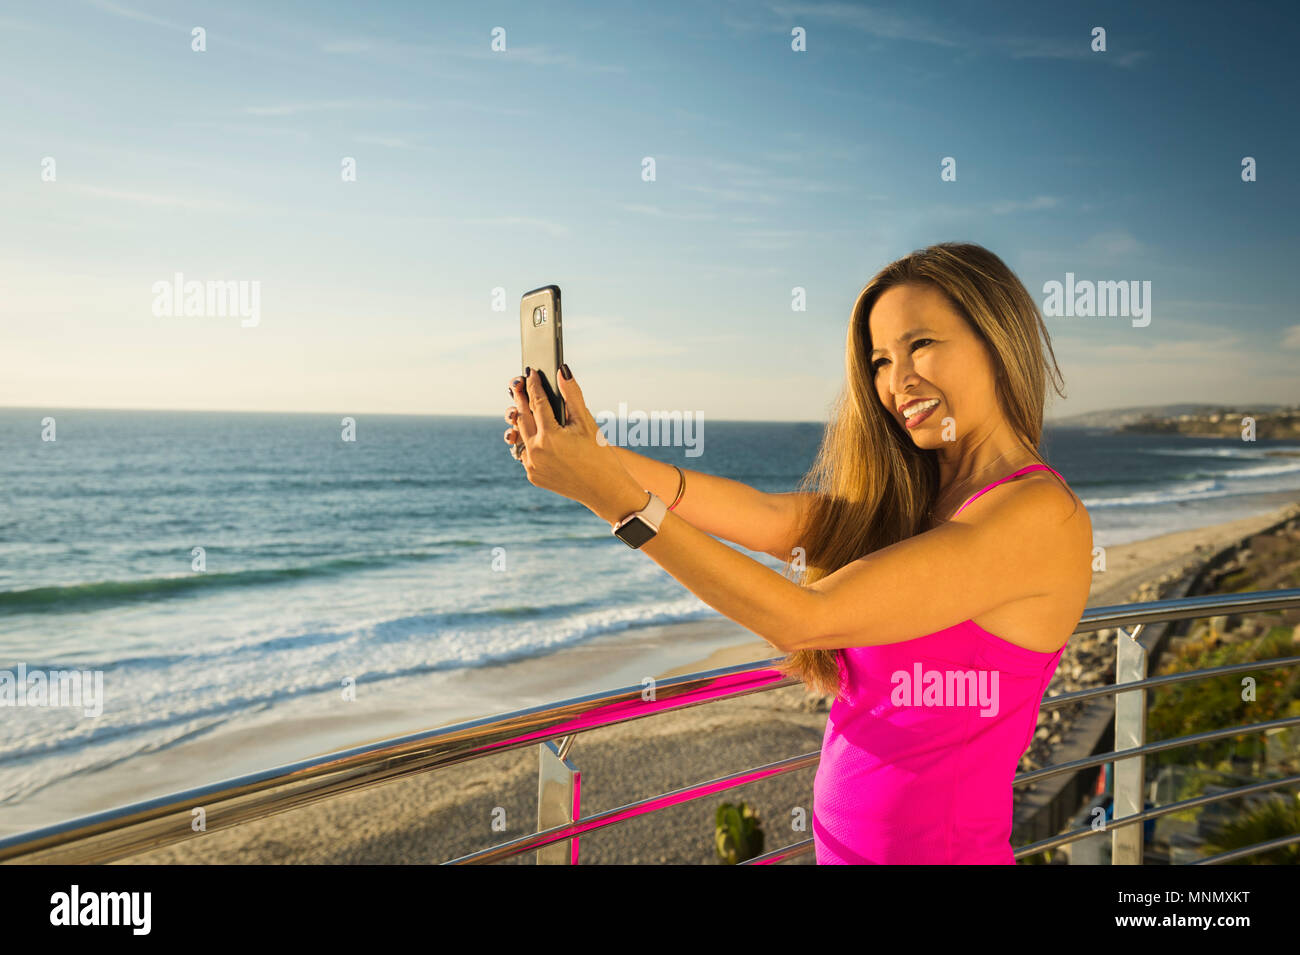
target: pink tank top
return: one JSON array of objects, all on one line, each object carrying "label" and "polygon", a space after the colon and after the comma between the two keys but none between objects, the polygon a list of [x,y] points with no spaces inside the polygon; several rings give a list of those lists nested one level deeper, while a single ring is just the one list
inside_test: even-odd
[{"label": "pink tank top", "polygon": [[[1010,643],[967,620],[946,629],[901,643],[841,649],[839,662],[846,699],[837,698],[830,708],[814,789],[813,833],[818,864],[1015,864],[1011,844],[1014,772],[1035,731],[1041,698],[1066,648],[1047,654]],[[1052,468],[1036,463],[992,483],[965,502],[957,513],[989,489],[1029,471]]]}]

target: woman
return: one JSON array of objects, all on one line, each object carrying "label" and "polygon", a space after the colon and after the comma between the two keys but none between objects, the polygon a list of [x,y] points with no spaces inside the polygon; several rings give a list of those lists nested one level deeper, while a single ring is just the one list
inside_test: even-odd
[{"label": "woman", "polygon": [[[834,693],[814,788],[813,830],[818,863],[1014,864],[1010,843],[1014,771],[1034,732],[1041,696],[1085,607],[1090,585],[1091,525],[1086,508],[1038,454],[1049,359],[1060,380],[1045,326],[1026,288],[996,255],[976,245],[945,243],[915,252],[885,267],[862,290],[851,314],[846,349],[846,381],[814,465],[794,494],[766,494],[727,479],[681,469],[605,443],[566,365],[558,385],[570,411],[570,425],[558,427],[535,372],[514,382],[506,432],[532,483],[578,501],[614,525],[645,507],[658,533],[641,525],[641,550],[702,600],[788,654],[781,668],[817,690]],[[715,540],[717,536],[788,561],[785,576]]]}]

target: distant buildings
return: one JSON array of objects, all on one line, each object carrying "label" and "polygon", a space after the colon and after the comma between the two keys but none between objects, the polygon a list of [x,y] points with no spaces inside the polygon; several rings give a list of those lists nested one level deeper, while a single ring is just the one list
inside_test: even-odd
[{"label": "distant buildings", "polygon": [[1170,433],[1205,436],[1237,437],[1241,436],[1244,418],[1254,419],[1255,437],[1263,439],[1300,439],[1300,406],[1276,410],[1252,412],[1249,408],[1227,409],[1201,413],[1185,413],[1165,416],[1147,415],[1136,421],[1120,426],[1118,431],[1143,433]]}]

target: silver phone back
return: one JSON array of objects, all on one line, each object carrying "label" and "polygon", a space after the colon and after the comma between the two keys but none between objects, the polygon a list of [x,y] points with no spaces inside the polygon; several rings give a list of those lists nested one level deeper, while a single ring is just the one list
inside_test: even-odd
[{"label": "silver phone back", "polygon": [[521,300],[520,317],[521,339],[521,373],[526,366],[544,372],[543,386],[551,403],[556,419],[562,425],[566,423],[564,403],[558,388],[559,368],[563,361],[562,323],[560,289],[553,284],[525,292]]}]

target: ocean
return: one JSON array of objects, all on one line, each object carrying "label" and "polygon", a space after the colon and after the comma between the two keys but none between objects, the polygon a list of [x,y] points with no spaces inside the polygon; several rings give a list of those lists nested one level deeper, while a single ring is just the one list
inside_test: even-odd
[{"label": "ocean", "polygon": [[[506,426],[500,417],[358,416],[354,441],[344,441],[341,416],[319,415],[0,409],[0,670],[95,670],[104,673],[105,711],[92,719],[69,707],[0,709],[0,832],[7,808],[38,803],[42,789],[108,768],[145,766],[182,743],[240,726],[268,725],[304,713],[349,682],[411,713],[410,731],[426,728],[419,711],[437,676],[561,653],[598,637],[632,636],[641,628],[719,617],[652,561],[627,549],[587,508],[532,486],[500,437]],[[1266,511],[1262,495],[1300,489],[1300,458],[1271,454],[1296,445],[1049,428],[1042,450],[1089,507],[1098,544],[1108,546]],[[812,461],[823,429],[816,423],[707,422],[703,456],[657,446],[638,450],[693,470],[722,474],[766,491],[791,491]],[[54,417],[56,441],[41,440],[45,416]],[[782,564],[765,554],[750,555],[776,570]],[[499,710],[515,708],[504,694]]]}]

